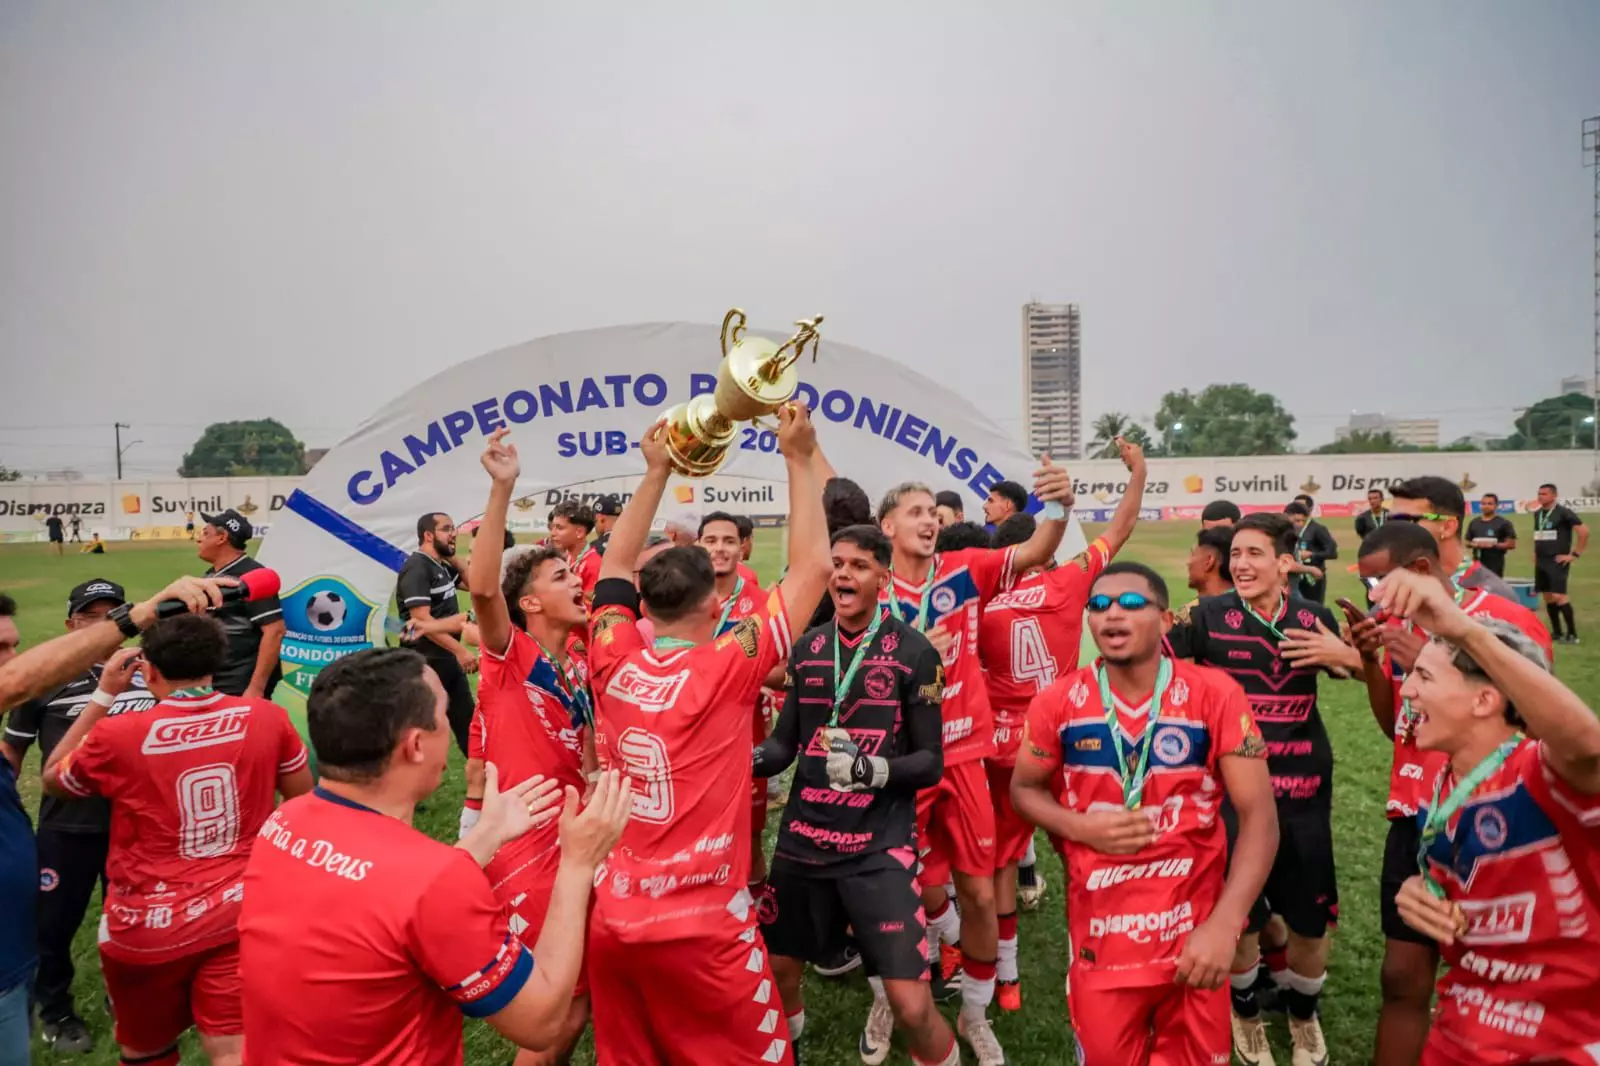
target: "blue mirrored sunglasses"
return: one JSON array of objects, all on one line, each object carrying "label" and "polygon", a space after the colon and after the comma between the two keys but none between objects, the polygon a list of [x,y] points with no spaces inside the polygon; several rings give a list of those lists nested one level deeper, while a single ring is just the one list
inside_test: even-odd
[{"label": "blue mirrored sunglasses", "polygon": [[1110,609],[1114,603],[1125,610],[1133,611],[1157,606],[1154,602],[1142,594],[1130,591],[1125,592],[1114,598],[1104,594],[1090,595],[1086,606],[1090,613],[1102,613]]}]

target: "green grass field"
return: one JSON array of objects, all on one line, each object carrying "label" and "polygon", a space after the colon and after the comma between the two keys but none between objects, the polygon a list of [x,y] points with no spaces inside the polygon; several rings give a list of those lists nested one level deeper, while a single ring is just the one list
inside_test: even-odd
[{"label": "green grass field", "polygon": [[[1391,748],[1372,721],[1359,683],[1325,682],[1322,708],[1337,756],[1334,819],[1338,852],[1342,923],[1335,936],[1323,1023],[1335,1064],[1367,1062],[1379,1003],[1378,973],[1384,947],[1378,923],[1377,881],[1385,830],[1384,809]],[[0,589],[18,599],[23,640],[29,645],[61,633],[66,594],[73,585],[95,575],[121,582],[135,598],[151,594],[177,574],[204,570],[187,544],[112,544],[109,555],[53,557],[42,545],[0,546]],[[996,1028],[1012,1063],[1022,1066],[1067,1062],[1071,1053],[1061,992],[1065,967],[1060,865],[1040,840],[1041,870],[1050,883],[1049,897],[1037,912],[1022,916],[1021,953],[1025,1007],[1021,1014],[999,1017]],[[814,1064],[857,1063],[856,1040],[871,998],[860,972],[841,982],[808,980],[807,1062]],[[1600,695],[1600,617],[1592,612],[1600,599],[1600,572],[1587,560],[1575,566],[1573,592],[1581,628],[1591,625],[1589,645],[1558,649],[1558,674],[1592,702]],[[93,937],[98,902],[78,936],[77,1004],[98,1039],[96,1052],[74,1059],[109,1066],[117,1061],[104,1006]],[[1123,556],[1156,566],[1173,584],[1175,600],[1185,599],[1183,565],[1196,528],[1192,523],[1143,523]],[[455,773],[419,816],[419,828],[441,839],[453,839],[462,792],[458,761]],[[511,1062],[512,1048],[480,1022],[467,1025],[467,1063],[503,1064]],[[1354,559],[1356,540],[1348,520],[1329,522],[1340,542],[1342,558],[1334,567],[1330,597],[1348,594],[1360,601],[1359,586],[1343,566]],[[781,570],[778,537],[766,532],[753,562],[765,579]],[[31,806],[37,799],[37,757],[30,756],[21,787]],[[1531,576],[1531,547],[1523,548],[1511,565],[1511,576]],[[1288,1061],[1282,1022],[1271,1023],[1283,1063]],[[184,1063],[203,1062],[192,1036],[185,1044]],[[35,1063],[64,1061],[36,1044]],[[586,1045],[577,1061],[594,1061]],[[910,1061],[901,1050],[892,1062]],[[778,814],[769,815],[769,834]]]}]

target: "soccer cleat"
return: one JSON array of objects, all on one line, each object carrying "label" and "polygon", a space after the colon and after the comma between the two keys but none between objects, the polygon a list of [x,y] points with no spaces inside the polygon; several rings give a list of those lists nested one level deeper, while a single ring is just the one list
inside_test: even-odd
[{"label": "soccer cleat", "polygon": [[1319,1019],[1315,1015],[1309,1019],[1302,1020],[1289,1015],[1289,1027],[1293,1049],[1292,1060],[1293,1066],[1328,1066],[1329,1058]]},{"label": "soccer cleat", "polygon": [[818,975],[827,978],[838,978],[862,966],[862,958],[858,947],[853,943],[847,943],[835,958],[830,958],[825,964],[814,964],[813,968]]},{"label": "soccer cleat", "polygon": [[867,1066],[877,1066],[886,1061],[890,1051],[894,1024],[894,1019],[886,997],[875,997],[866,1024],[859,1041],[858,1048],[861,1060]]},{"label": "soccer cleat", "polygon": [[1047,882],[1042,874],[1036,874],[1032,885],[1019,886],[1017,893],[1018,902],[1021,909],[1025,911],[1034,911],[1047,893]]},{"label": "soccer cleat", "polygon": [[974,1053],[977,1066],[1006,1066],[1007,1061],[1002,1048],[993,1031],[991,1023],[985,1018],[971,1020],[963,1013],[958,1019],[958,1033],[965,1040]]},{"label": "soccer cleat", "polygon": [[94,1041],[84,1022],[75,1016],[70,1015],[60,1021],[44,1023],[42,1027],[42,1038],[45,1044],[57,1053],[88,1053],[94,1049]]},{"label": "soccer cleat", "polygon": [[1275,1066],[1275,1061],[1272,1054],[1263,1022],[1260,1016],[1247,1020],[1230,1011],[1234,1056],[1244,1066]]},{"label": "soccer cleat", "polygon": [[961,969],[962,953],[959,945],[942,944],[940,948],[940,975],[946,982],[950,982]]},{"label": "soccer cleat", "polygon": [[1021,1011],[1022,1005],[1022,996],[1020,988],[1020,981],[1002,981],[997,983],[996,990],[997,1001],[1002,1011],[1009,1012]]},{"label": "soccer cleat", "polygon": [[930,982],[930,986],[932,997],[937,1004],[948,1004],[960,1000],[962,993],[962,981],[959,974],[950,981],[944,980],[940,974],[934,973]]}]

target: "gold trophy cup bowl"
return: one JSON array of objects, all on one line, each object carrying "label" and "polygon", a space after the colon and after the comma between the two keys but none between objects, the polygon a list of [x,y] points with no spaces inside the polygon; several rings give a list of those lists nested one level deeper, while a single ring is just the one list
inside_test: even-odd
[{"label": "gold trophy cup bowl", "polygon": [[822,316],[797,322],[798,331],[781,345],[760,336],[744,336],[747,321],[743,310],[733,309],[725,316],[720,337],[723,356],[715,389],[667,410],[668,451],[675,471],[684,477],[701,478],[714,474],[724,463],[740,422],[753,422],[778,410],[794,396],[800,380],[796,366],[809,344],[814,361]]}]

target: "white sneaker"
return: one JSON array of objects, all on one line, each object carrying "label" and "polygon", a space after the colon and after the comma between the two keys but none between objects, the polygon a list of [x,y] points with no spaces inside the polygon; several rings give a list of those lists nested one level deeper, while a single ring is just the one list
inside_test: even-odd
[{"label": "white sneaker", "polygon": [[967,1043],[975,1055],[977,1066],[1006,1066],[1005,1054],[987,1018],[970,1020],[964,1013],[958,1019],[958,1033]]},{"label": "white sneaker", "polygon": [[1300,1020],[1291,1015],[1288,1020],[1293,1049],[1292,1061],[1294,1066],[1328,1066],[1329,1058],[1319,1019],[1315,1016],[1308,1020]]},{"label": "white sneaker", "polygon": [[888,1057],[891,1048],[894,1020],[887,997],[875,997],[869,1015],[859,1041],[858,1048],[861,1060],[867,1066],[880,1066]]},{"label": "white sneaker", "polygon": [[1036,873],[1034,885],[1018,887],[1017,894],[1020,908],[1025,911],[1032,911],[1036,909],[1047,892],[1047,881],[1043,875]]},{"label": "white sneaker", "polygon": [[1259,1014],[1256,1018],[1244,1019],[1230,1011],[1234,1056],[1245,1066],[1275,1066],[1263,1021]]}]

